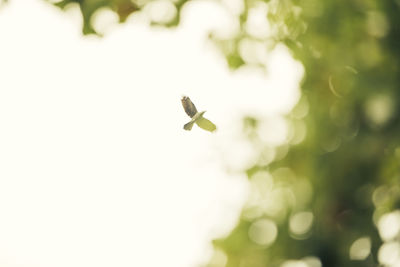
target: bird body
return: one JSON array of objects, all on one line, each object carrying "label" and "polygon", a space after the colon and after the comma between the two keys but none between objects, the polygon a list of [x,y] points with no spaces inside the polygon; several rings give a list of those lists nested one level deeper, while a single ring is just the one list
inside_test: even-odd
[{"label": "bird body", "polygon": [[212,122],[205,118],[203,116],[206,111],[204,111],[198,112],[195,106],[192,102],[189,97],[185,96],[181,99],[181,101],[184,109],[188,116],[192,118],[190,122],[186,123],[183,128],[186,130],[191,130],[193,126],[194,122],[195,123],[201,128],[208,131],[212,132],[216,130],[216,126]]}]

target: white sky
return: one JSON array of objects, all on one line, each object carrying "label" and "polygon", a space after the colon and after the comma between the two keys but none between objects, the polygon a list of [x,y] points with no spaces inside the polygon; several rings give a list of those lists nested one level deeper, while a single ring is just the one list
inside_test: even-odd
[{"label": "white sky", "polygon": [[[102,39],[92,37],[84,38],[80,35],[80,23],[74,10],[66,14],[40,0],[13,0],[0,11],[0,266],[80,267],[125,266],[189,267],[206,261],[211,252],[210,239],[228,233],[234,225],[247,193],[247,181],[239,170],[252,163],[255,153],[242,137],[238,126],[243,115],[271,116],[287,112],[298,99],[298,84],[302,75],[302,67],[292,59],[285,47],[279,47],[268,56],[268,77],[260,71],[244,69],[235,73],[229,72],[222,57],[205,38],[211,27],[230,20],[220,7],[210,2],[195,2],[185,8],[181,27],[174,30],[151,29],[139,15],[125,24],[114,28]],[[199,110],[207,109],[206,116],[218,125],[217,133],[211,134],[195,127],[190,133],[181,128],[189,119],[181,107],[180,96],[189,95]],[[271,129],[264,134],[271,143],[282,142],[283,130]],[[226,166],[235,171],[227,173]]]}]

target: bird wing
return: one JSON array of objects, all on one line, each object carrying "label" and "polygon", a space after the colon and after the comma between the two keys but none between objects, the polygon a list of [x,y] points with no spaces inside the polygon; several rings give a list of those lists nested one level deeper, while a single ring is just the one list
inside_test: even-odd
[{"label": "bird wing", "polygon": [[192,118],[197,112],[197,110],[195,106],[192,102],[189,97],[185,96],[181,99],[182,105],[183,107],[188,116]]},{"label": "bird wing", "polygon": [[203,117],[201,117],[195,121],[198,126],[203,129],[208,131],[212,132],[216,130],[216,125],[212,123],[212,122],[207,119]]}]

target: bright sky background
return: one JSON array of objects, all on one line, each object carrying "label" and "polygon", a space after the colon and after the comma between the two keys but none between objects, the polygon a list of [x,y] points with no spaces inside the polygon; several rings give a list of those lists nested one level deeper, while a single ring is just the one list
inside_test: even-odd
[{"label": "bright sky background", "polygon": [[[136,16],[123,25],[115,26],[103,39],[81,36],[77,9],[65,13],[39,0],[13,0],[0,11],[0,266],[81,267],[124,266],[159,267],[190,267],[205,262],[211,253],[210,239],[226,234],[234,227],[249,186],[240,170],[253,163],[256,154],[240,133],[241,116],[248,114],[275,119],[265,133],[265,141],[274,144],[284,142],[285,124],[277,115],[287,113],[298,99],[298,85],[303,73],[301,65],[293,60],[285,47],[279,47],[267,56],[268,73],[246,68],[234,73],[228,70],[223,58],[206,38],[213,25],[229,24],[229,18],[222,8],[210,2],[193,2],[184,9],[181,27],[171,30],[150,28],[141,16]],[[196,127],[190,132],[182,130],[183,124],[189,121],[181,106],[181,95],[189,95],[199,110],[207,110],[206,116],[219,126],[217,133],[211,134]]]}]

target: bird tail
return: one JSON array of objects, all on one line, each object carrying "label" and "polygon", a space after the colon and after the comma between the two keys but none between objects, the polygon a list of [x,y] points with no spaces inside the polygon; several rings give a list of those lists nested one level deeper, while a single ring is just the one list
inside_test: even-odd
[{"label": "bird tail", "polygon": [[194,122],[192,121],[190,122],[185,124],[183,128],[186,130],[190,131],[192,129]]}]

